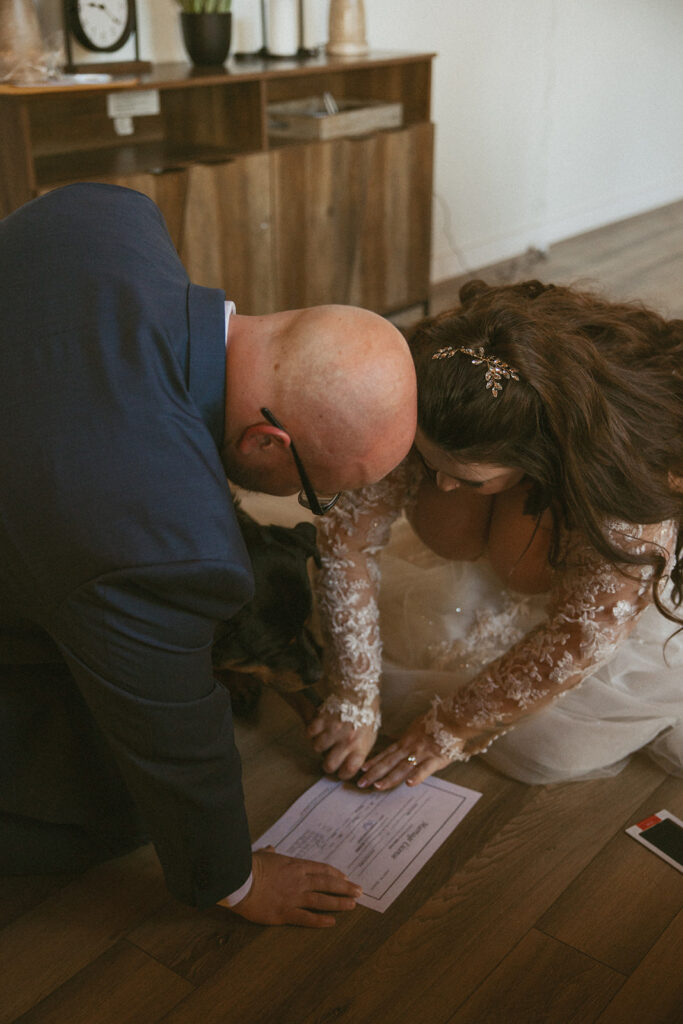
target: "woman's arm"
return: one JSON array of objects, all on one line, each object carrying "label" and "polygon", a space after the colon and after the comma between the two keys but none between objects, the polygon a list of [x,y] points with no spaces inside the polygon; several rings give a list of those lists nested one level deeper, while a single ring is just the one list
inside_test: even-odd
[{"label": "woman's arm", "polygon": [[380,723],[379,692],[382,653],[377,599],[379,586],[378,555],[388,541],[391,525],[405,505],[410,489],[410,469],[405,462],[380,483],[343,496],[336,508],[320,522],[318,540],[322,564],[316,583],[316,592],[325,646],[325,673],[329,694],[308,730],[317,751],[325,754],[324,769],[348,779],[354,775],[373,746]]}]

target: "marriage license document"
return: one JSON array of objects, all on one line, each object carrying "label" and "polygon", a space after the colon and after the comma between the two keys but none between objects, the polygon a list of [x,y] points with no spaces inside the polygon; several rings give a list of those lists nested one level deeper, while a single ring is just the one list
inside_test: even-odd
[{"label": "marriage license document", "polygon": [[355,883],[363,887],[363,894],[357,903],[383,912],[403,890],[474,805],[482,794],[433,777],[413,788],[403,785],[387,792],[360,790],[352,784],[324,778],[308,789],[254,845],[255,849],[271,844],[278,853],[328,863],[341,870]]}]

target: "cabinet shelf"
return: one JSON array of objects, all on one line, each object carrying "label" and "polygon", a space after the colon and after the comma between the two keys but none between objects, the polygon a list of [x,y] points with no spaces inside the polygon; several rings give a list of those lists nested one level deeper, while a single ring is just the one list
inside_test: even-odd
[{"label": "cabinet shelf", "polygon": [[185,169],[195,164],[214,164],[227,162],[240,155],[242,151],[208,146],[203,147],[187,146],[161,140],[137,143],[123,143],[113,146],[46,155],[35,158],[35,170],[38,189],[43,191],[79,180],[106,180],[141,174],[159,175]]}]

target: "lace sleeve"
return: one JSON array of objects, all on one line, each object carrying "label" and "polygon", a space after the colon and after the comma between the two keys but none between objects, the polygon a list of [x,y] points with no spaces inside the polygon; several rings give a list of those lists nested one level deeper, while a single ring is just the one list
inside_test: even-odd
[{"label": "lace sleeve", "polygon": [[[472,754],[481,752],[519,721],[577,685],[590,673],[609,660],[618,646],[631,632],[644,609],[651,603],[652,567],[624,565],[622,570],[608,562],[578,536],[572,535],[567,544],[567,568],[552,593],[547,619],[524,637],[453,696],[445,699],[435,698],[426,720],[428,731],[434,736],[444,755],[453,760],[465,760]],[[671,522],[644,527],[611,522],[607,528],[610,541],[622,550],[639,553],[654,545],[670,555],[675,546],[675,526]]]},{"label": "lace sleeve", "polygon": [[322,564],[316,580],[316,590],[321,628],[325,643],[325,672],[329,693],[323,705],[324,709],[357,727],[364,725],[379,728],[379,684],[381,672],[381,646],[378,603],[379,574],[378,555],[388,540],[391,526],[407,503],[410,493],[410,467],[404,462],[391,474],[377,484],[343,495],[335,509],[321,520],[317,531]]}]

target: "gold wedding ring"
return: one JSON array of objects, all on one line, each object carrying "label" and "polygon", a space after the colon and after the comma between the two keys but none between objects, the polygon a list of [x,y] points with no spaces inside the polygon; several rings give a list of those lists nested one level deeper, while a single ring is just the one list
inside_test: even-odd
[{"label": "gold wedding ring", "polygon": [[417,757],[412,754],[407,756],[407,760],[410,764],[415,765],[417,762]]}]

